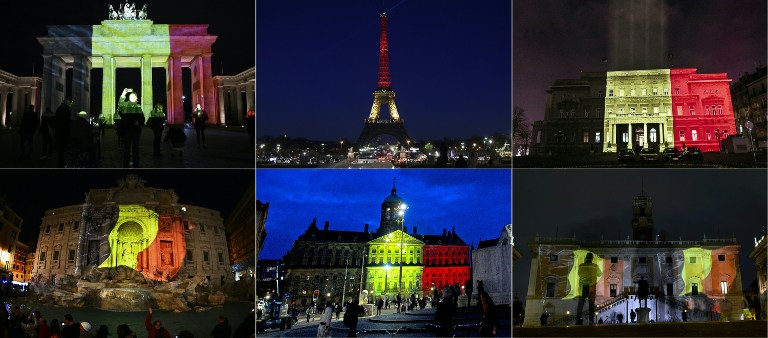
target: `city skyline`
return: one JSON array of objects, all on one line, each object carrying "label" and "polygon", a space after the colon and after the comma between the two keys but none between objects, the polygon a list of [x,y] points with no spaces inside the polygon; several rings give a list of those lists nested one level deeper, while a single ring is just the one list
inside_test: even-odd
[{"label": "city skyline", "polygon": [[[546,90],[558,79],[578,79],[581,72],[604,72],[611,69],[611,32],[609,28],[611,6],[606,6],[605,2],[596,0],[580,1],[537,1],[523,0],[514,2],[513,13],[514,26],[513,31],[513,80],[514,104],[526,110],[529,123],[543,119],[547,96]],[[750,0],[735,2],[709,1],[665,1],[668,52],[663,55],[671,55],[666,68],[697,68],[699,73],[726,73],[734,82],[746,72],[753,72],[758,65],[765,65],[766,56],[766,1]],[[544,11],[546,16],[528,15]]]},{"label": "city skyline", "polygon": [[[354,142],[363,130],[363,124],[370,112],[377,80],[381,1],[347,1],[329,3],[298,1],[259,1],[257,8],[257,82],[263,84],[257,88],[257,135],[299,137],[328,141],[346,139]],[[431,139],[461,138],[511,132],[511,87],[510,78],[511,4],[504,1],[469,3],[465,1],[386,1],[389,56],[392,86],[398,111],[413,142]],[[388,110],[381,116],[388,119]]]},{"label": "city skyline", "polygon": [[379,227],[381,202],[389,195],[395,177],[397,193],[408,206],[405,216],[405,225],[410,235],[415,225],[419,234],[441,235],[443,229],[451,230],[454,226],[458,235],[469,245],[477,245],[480,240],[498,238],[503,228],[511,220],[511,197],[510,192],[511,176],[508,170],[343,170],[299,170],[263,169],[257,171],[257,185],[256,198],[263,203],[269,203],[266,225],[267,236],[259,255],[260,259],[281,259],[295,241],[317,217],[318,228],[328,221],[330,230],[364,231],[364,224],[369,224],[369,231],[374,232]]},{"label": "city skyline", "polygon": [[653,200],[654,235],[664,231],[668,240],[700,241],[704,238],[729,238],[733,235],[741,246],[740,259],[743,286],[745,291],[756,276],[754,263],[747,257],[754,247],[753,239],[761,237],[768,213],[765,170],[625,170],[592,170],[517,170],[512,174],[515,182],[513,232],[516,246],[524,256],[517,261],[513,278],[513,290],[523,299],[527,292],[531,258],[528,247],[537,233],[544,237],[564,237],[587,241],[632,238],[632,198],[642,193]]}]

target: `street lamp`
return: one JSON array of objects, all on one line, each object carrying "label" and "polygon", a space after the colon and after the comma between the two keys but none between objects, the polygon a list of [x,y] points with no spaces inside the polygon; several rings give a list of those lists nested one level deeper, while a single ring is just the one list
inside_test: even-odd
[{"label": "street lamp", "polygon": [[566,326],[570,325],[569,324],[569,322],[570,310],[567,310],[566,322]]},{"label": "street lamp", "polygon": [[400,267],[399,269],[398,284],[398,293],[402,296],[402,286],[403,264],[403,250],[404,252],[403,244],[403,240],[405,235],[404,230],[404,214],[407,209],[407,205],[402,202],[399,206],[399,211],[398,213],[400,217],[401,229],[400,243],[399,247],[400,255],[399,263]]},{"label": "street lamp", "polygon": [[340,152],[343,156],[343,145],[344,141],[342,139],[340,142]]}]

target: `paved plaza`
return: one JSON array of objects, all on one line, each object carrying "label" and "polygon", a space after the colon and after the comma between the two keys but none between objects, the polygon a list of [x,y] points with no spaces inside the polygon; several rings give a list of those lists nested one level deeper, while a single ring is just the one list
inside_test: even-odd
[{"label": "paved plaza", "polygon": [[[249,137],[244,127],[207,127],[206,132],[206,139],[207,147],[197,147],[195,130],[190,128],[184,128],[187,139],[181,155],[171,147],[170,142],[161,144],[161,150],[162,156],[153,156],[153,150],[152,146],[153,138],[151,130],[147,128],[143,128],[140,140],[140,159],[139,163],[141,168],[254,168],[255,162],[255,149],[249,146]],[[42,138],[36,134],[34,140],[31,159],[19,160],[19,134],[14,130],[0,128],[0,168],[54,168],[58,165],[55,150],[53,158],[41,159],[42,153]],[[118,146],[116,133],[113,129],[107,128],[101,141],[101,148],[104,168],[122,168],[122,150]]]}]

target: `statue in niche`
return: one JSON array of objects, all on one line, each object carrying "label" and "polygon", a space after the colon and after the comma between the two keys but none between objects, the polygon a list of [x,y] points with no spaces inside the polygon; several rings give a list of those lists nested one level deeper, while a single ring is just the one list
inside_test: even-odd
[{"label": "statue in niche", "polygon": [[163,266],[172,266],[173,264],[171,243],[165,242],[161,242],[162,246],[161,251],[161,262]]},{"label": "statue in niche", "polygon": [[122,265],[125,265],[134,268],[138,265],[137,254],[135,250],[138,245],[136,242],[126,242],[123,249],[122,254]]}]

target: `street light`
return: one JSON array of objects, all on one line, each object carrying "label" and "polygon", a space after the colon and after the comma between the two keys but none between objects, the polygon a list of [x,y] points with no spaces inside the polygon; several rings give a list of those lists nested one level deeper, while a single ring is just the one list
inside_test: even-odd
[{"label": "street light", "polygon": [[570,325],[569,324],[569,322],[570,310],[567,310],[566,322],[566,326]]},{"label": "street light", "polygon": [[[399,206],[399,211],[398,213],[400,217],[401,229],[400,243],[399,247],[400,255],[399,265],[400,265],[399,271],[398,282],[398,293],[402,296],[402,286],[403,264],[403,250],[404,252],[403,244],[403,240],[405,235],[404,230],[404,214],[407,209],[407,205],[402,202]],[[399,312],[399,306],[398,309]]]}]

